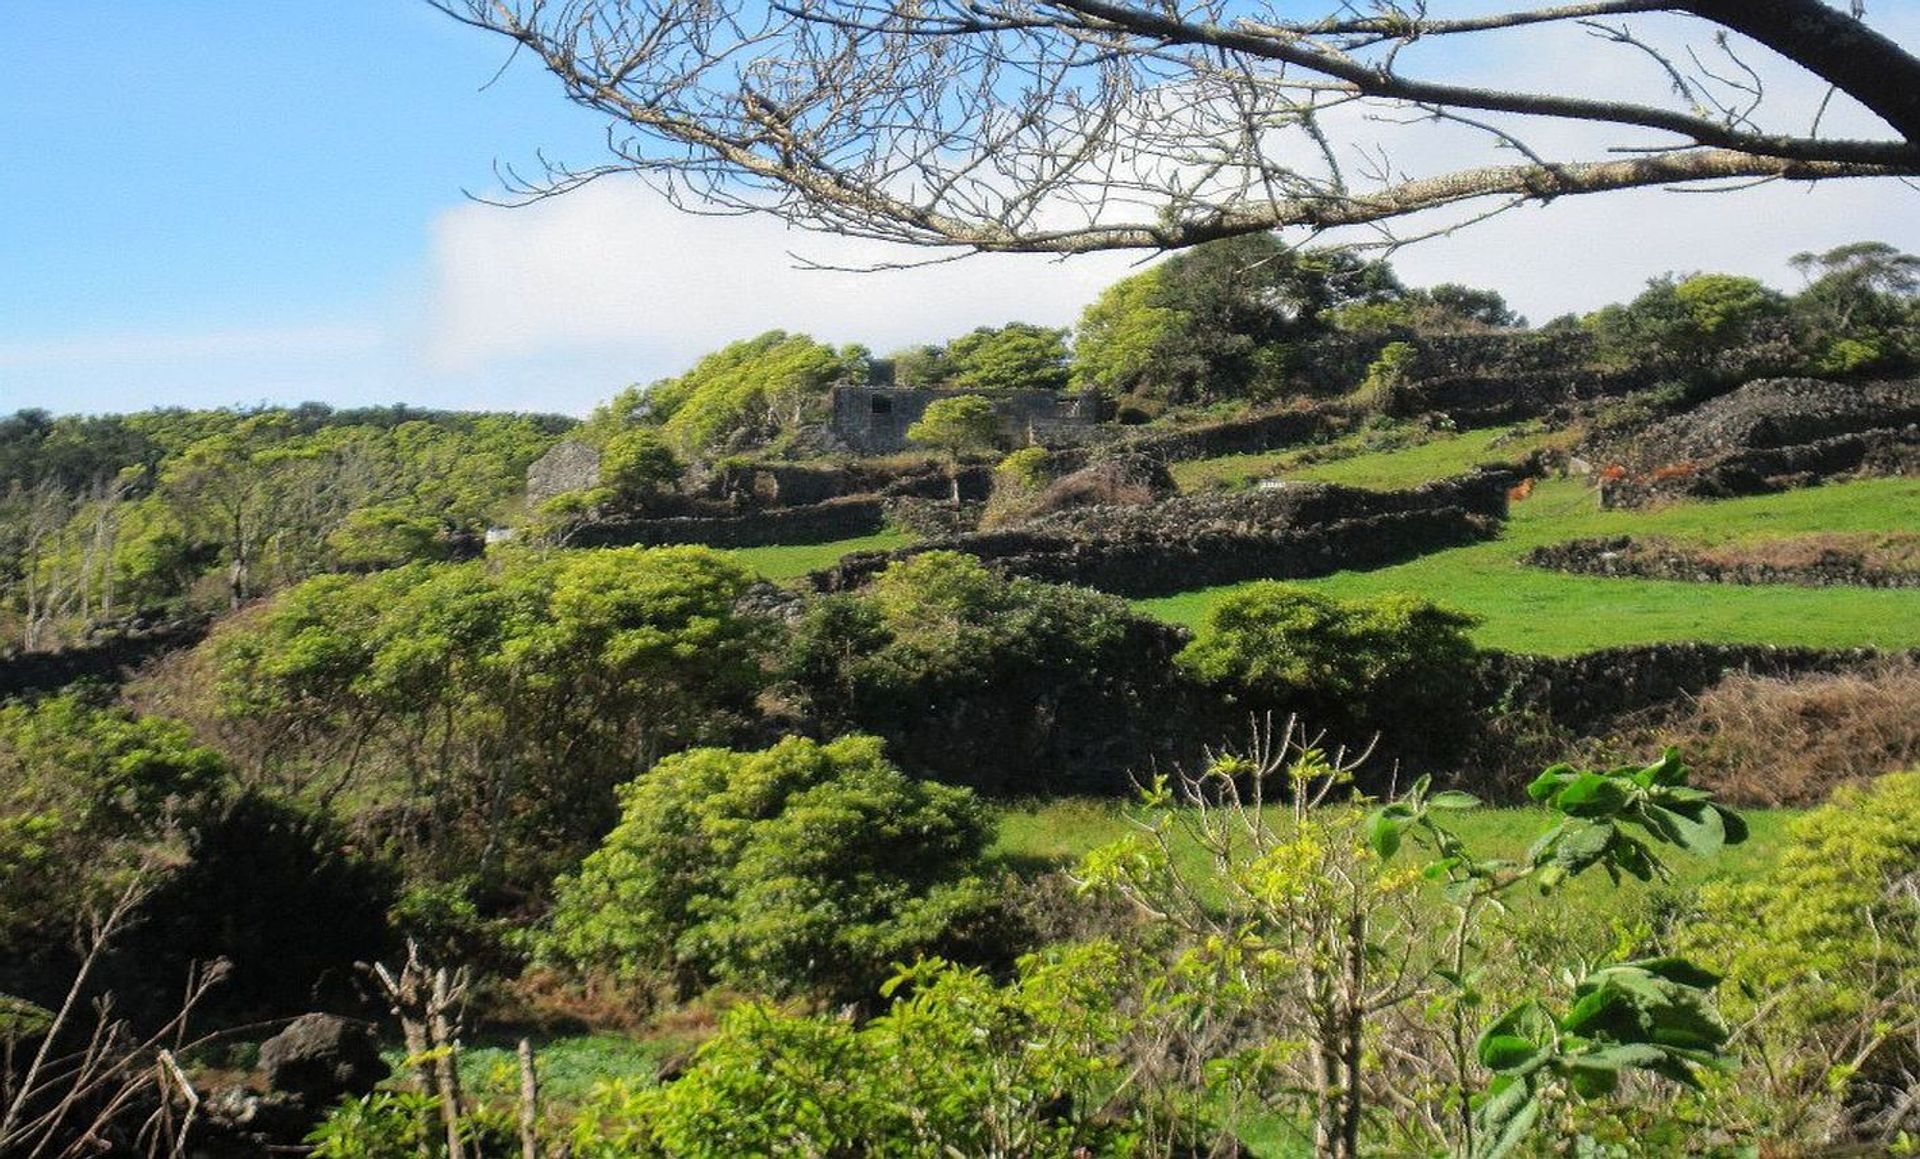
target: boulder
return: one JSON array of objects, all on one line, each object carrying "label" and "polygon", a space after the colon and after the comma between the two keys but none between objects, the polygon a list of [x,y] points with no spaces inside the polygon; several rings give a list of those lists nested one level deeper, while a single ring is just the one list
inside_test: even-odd
[{"label": "boulder", "polygon": [[364,1095],[391,1072],[380,1056],[372,1029],[367,1023],[334,1015],[313,1013],[300,1017],[260,1047],[260,1064],[269,1089],[296,1095],[310,1107],[327,1106],[346,1095]]}]

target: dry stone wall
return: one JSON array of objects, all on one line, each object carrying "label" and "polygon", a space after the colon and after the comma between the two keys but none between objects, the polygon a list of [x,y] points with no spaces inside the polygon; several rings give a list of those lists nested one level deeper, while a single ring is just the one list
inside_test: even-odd
[{"label": "dry stone wall", "polygon": [[1400,492],[1372,492],[1323,484],[1303,484],[1224,496],[1188,496],[1148,505],[1073,509],[1047,516],[1019,528],[943,538],[891,553],[857,553],[812,578],[818,590],[835,591],[859,587],[895,561],[931,550],[956,550],[978,557],[1001,574],[1087,586],[1137,599],[1259,578],[1306,578],[1348,569],[1379,567],[1493,535],[1506,514],[1507,490],[1517,476],[1511,469],[1494,468]]},{"label": "dry stone wall", "polygon": [[854,497],[799,507],[774,509],[732,516],[688,516],[661,518],[605,519],[581,526],[567,539],[570,547],[660,546],[674,544],[692,544],[723,548],[822,543],[878,533],[887,523],[887,501],[876,497]]},{"label": "dry stone wall", "polygon": [[1816,561],[1798,567],[1753,561],[1723,562],[1665,545],[1642,543],[1625,536],[1576,540],[1535,548],[1524,558],[1528,565],[1577,574],[1693,582],[1755,585],[1774,584],[1815,587],[1852,586],[1876,588],[1920,588],[1920,572],[1879,570],[1865,566],[1858,556],[1835,551]]},{"label": "dry stone wall", "polygon": [[1773,678],[1852,671],[1878,662],[1885,655],[1870,649],[1819,649],[1750,644],[1678,642],[1611,648],[1573,656],[1552,657],[1496,652],[1483,653],[1475,678],[1478,688],[1476,700],[1489,713],[1533,712],[1578,735],[1601,735],[1622,717],[1700,694],[1736,672]]}]

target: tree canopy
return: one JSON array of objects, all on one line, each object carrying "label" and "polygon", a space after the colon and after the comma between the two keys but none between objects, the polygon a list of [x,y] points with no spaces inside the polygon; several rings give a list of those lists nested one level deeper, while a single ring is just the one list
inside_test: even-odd
[{"label": "tree canopy", "polygon": [[[1194,0],[1162,6],[1119,0],[894,4],[870,0],[808,0],[772,5],[736,0],[687,7],[639,0],[432,0],[456,19],[506,35],[558,77],[570,100],[611,119],[607,162],[552,171],[522,191],[544,196],[612,171],[645,174],[673,197],[728,209],[766,210],[805,227],[893,241],[991,251],[1077,252],[1119,248],[1181,248],[1216,238],[1286,228],[1376,227],[1431,209],[1456,211],[1433,229],[1515,205],[1606,191],[1704,180],[1899,177],[1920,173],[1920,59],[1859,16],[1818,0],[1588,0],[1445,17],[1412,0],[1287,6],[1253,0]],[[1633,80],[1582,84],[1581,69],[1539,68],[1542,59],[1610,53]],[[1410,148],[1393,130],[1407,125],[1438,148]]]},{"label": "tree canopy", "polygon": [[1271,234],[1256,234],[1208,243],[1179,253],[1158,266],[1114,284],[1083,312],[1074,359],[1075,380],[1114,395],[1145,394],[1175,403],[1244,396],[1276,388],[1289,345],[1326,331],[1325,316],[1340,307],[1395,300],[1404,290],[1385,262],[1365,261],[1341,250],[1290,250]]}]

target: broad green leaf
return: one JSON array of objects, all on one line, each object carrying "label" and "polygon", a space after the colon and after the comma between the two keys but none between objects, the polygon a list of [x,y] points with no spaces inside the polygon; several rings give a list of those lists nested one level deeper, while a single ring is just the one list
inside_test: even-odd
[{"label": "broad green leaf", "polygon": [[1503,1072],[1514,1071],[1540,1059],[1545,1052],[1543,1047],[1527,1039],[1512,1035],[1499,1035],[1488,1038],[1483,1038],[1478,1045],[1478,1056],[1482,1064],[1491,1070]]},{"label": "broad green leaf", "polygon": [[1403,822],[1382,811],[1373,815],[1368,826],[1368,842],[1374,851],[1383,861],[1391,859],[1397,852],[1401,843],[1401,827]]},{"label": "broad green leaf", "polygon": [[1553,796],[1564,784],[1576,775],[1571,765],[1560,763],[1552,766],[1545,770],[1528,785],[1527,793],[1530,798],[1537,801],[1544,801]]},{"label": "broad green leaf", "polygon": [[1628,798],[1628,790],[1617,779],[1598,773],[1588,772],[1580,775],[1551,798],[1553,807],[1571,816],[1587,818],[1609,816],[1618,811]]},{"label": "broad green leaf", "polygon": [[1583,1099],[1594,1099],[1614,1093],[1619,1084],[1619,1074],[1616,1069],[1591,1065],[1583,1061],[1576,1061],[1568,1064],[1566,1071],[1572,1090]]}]

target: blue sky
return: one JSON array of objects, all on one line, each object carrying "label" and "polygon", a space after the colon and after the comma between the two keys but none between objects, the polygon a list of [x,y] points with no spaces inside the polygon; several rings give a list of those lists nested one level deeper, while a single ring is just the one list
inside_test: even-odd
[{"label": "blue sky", "polygon": [[[598,119],[568,105],[546,75],[522,61],[491,84],[508,46],[408,0],[119,2],[4,0],[10,31],[0,44],[0,412],[31,405],[64,412],[304,401],[583,411],[622,385],[675,373],[704,350],[775,325],[885,349],[1019,318],[1061,325],[1138,257],[977,259],[914,274],[807,274],[792,269],[791,251],[832,260],[873,250],[790,233],[773,221],[679,217],[637,186],[606,183],[530,210],[503,210],[469,202],[462,191],[491,189],[495,162],[532,165],[537,150],[591,162],[602,137]],[[1920,196],[1900,186],[1853,185],[1708,198],[1650,192],[1528,211],[1395,259],[1408,281],[1462,280],[1496,287],[1536,319],[1630,295],[1646,278],[1670,269],[1734,269],[1790,286],[1785,255],[1870,236],[1920,251]],[[1903,40],[1920,29],[1913,6],[1882,5]]]}]

